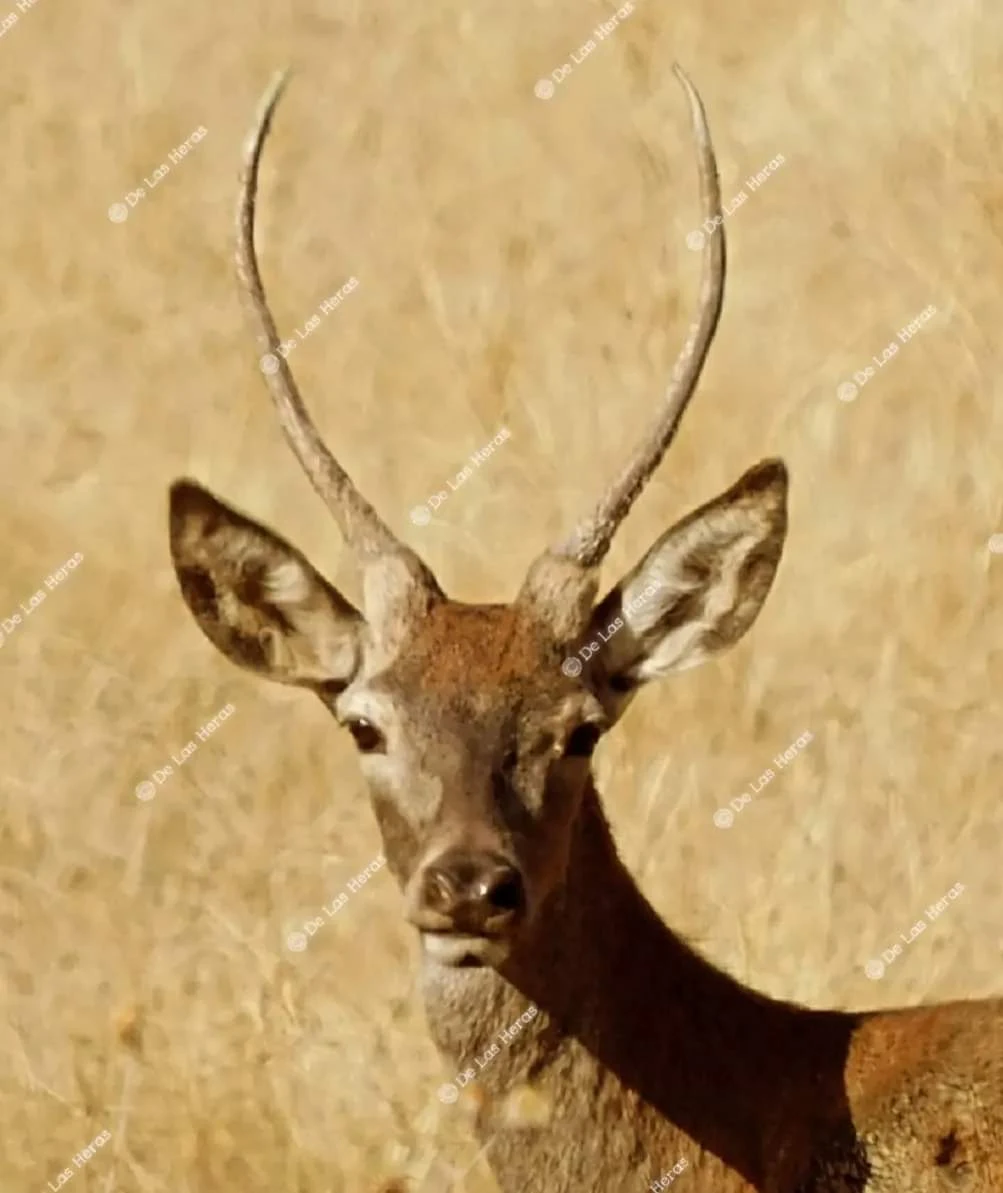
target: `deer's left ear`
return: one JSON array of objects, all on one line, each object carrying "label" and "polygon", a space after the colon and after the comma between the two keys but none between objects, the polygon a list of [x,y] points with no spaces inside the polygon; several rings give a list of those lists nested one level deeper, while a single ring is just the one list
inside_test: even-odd
[{"label": "deer's left ear", "polygon": [[765,460],[748,470],[730,489],[679,522],[661,537],[638,564],[607,595],[593,614],[592,635],[603,637],[593,665],[594,681],[615,691],[626,692],[647,681],[695,666],[736,643],[755,621],[775,577],[787,530],[787,471],[781,460]]}]

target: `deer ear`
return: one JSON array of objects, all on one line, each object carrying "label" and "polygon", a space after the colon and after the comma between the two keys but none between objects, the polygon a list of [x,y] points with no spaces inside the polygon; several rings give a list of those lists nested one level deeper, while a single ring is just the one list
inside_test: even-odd
[{"label": "deer ear", "polygon": [[782,460],[764,460],[749,470],[727,491],[680,521],[661,537],[638,564],[607,595],[593,614],[592,636],[603,638],[596,659],[596,678],[624,693],[644,682],[696,666],[736,643],[755,621],[775,577],[786,534],[788,474]]},{"label": "deer ear", "polygon": [[301,553],[272,531],[230,507],[193,481],[179,480],[170,489],[170,544],[174,567],[185,602],[207,638],[234,663],[276,681],[307,686],[319,683],[347,684],[356,667],[364,622],[360,614],[317,572]]}]

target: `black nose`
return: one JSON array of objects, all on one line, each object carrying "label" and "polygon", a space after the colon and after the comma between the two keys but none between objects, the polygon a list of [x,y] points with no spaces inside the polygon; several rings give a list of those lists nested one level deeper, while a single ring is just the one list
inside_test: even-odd
[{"label": "black nose", "polygon": [[434,918],[439,930],[476,935],[489,935],[501,931],[523,912],[525,905],[524,885],[519,871],[498,855],[455,849],[443,854],[426,868],[420,887],[420,905],[429,920]]}]

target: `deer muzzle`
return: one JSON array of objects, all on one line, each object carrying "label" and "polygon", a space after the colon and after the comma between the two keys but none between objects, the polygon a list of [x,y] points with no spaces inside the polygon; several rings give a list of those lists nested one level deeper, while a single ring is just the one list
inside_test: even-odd
[{"label": "deer muzzle", "polygon": [[441,964],[458,967],[497,964],[507,956],[512,936],[525,915],[526,905],[525,885],[520,870],[508,859],[496,853],[451,848],[426,863],[414,877],[408,895],[408,920],[421,932],[426,955]]}]

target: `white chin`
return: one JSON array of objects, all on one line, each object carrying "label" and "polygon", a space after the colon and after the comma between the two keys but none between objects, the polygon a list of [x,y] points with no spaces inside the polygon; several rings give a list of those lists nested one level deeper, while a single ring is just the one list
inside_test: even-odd
[{"label": "white chin", "polygon": [[503,942],[490,940],[483,937],[452,934],[422,933],[424,956],[437,965],[450,968],[473,968],[498,965],[505,960],[509,948]]}]

